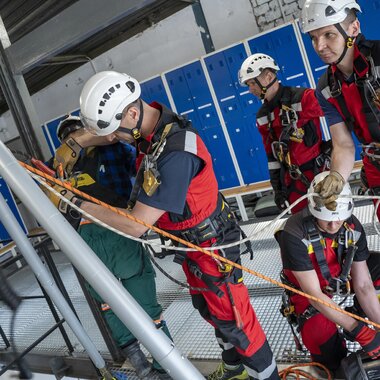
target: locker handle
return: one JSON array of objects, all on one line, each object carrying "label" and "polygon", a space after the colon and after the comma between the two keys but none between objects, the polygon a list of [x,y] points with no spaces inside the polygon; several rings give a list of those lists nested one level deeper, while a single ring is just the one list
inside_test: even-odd
[{"label": "locker handle", "polygon": [[250,148],[249,151],[249,155],[252,157],[254,157],[254,148]]}]

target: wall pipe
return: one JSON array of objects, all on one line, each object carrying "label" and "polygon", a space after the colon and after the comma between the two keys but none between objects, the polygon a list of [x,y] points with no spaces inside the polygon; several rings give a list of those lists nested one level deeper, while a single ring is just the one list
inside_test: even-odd
[{"label": "wall pipe", "polygon": [[165,334],[161,330],[157,330],[153,322],[141,307],[123,287],[101,261],[48,199],[37,185],[21,166],[2,142],[0,142],[0,173],[8,184],[18,197],[34,216],[46,231],[57,244],[87,281],[108,304],[119,318],[170,375],[174,380],[204,380],[204,378],[188,359],[184,357]]}]

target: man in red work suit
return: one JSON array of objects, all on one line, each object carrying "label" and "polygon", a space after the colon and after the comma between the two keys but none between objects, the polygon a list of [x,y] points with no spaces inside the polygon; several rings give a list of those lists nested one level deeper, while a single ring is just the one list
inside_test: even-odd
[{"label": "man in red work suit", "polygon": [[[255,96],[263,100],[263,105],[258,111],[256,117],[257,126],[262,137],[268,160],[270,179],[275,195],[275,203],[280,210],[286,209],[288,202],[292,203],[306,193],[310,183],[316,174],[325,169],[328,157],[323,151],[322,147],[327,145],[322,140],[322,136],[319,117],[323,116],[322,112],[315,97],[315,91],[311,89],[283,86],[279,83],[276,73],[280,70],[272,57],[262,53],[257,53],[247,58],[243,63],[239,72],[239,80],[241,84],[249,87],[249,91]],[[292,208],[293,214],[307,206],[307,199]]]},{"label": "man in red work suit", "polygon": [[[309,207],[290,217],[279,237],[283,267],[283,281],[295,288],[335,306],[339,306],[332,299],[333,294],[346,295],[352,286],[359,305],[369,319],[376,323],[380,323],[380,304],[373,283],[377,284],[380,278],[371,280],[368,267],[370,263],[366,237],[362,225],[352,213],[354,207],[352,198],[338,198],[336,211],[331,211],[319,203],[317,199],[309,198]],[[380,333],[361,322],[317,302],[293,293],[287,293],[295,310],[303,342],[311,354],[313,360],[325,365],[332,370],[336,370],[340,365],[341,360],[348,354],[343,336],[338,332],[337,325],[343,328],[348,339],[357,341],[373,359],[380,357]],[[315,186],[327,176],[329,171],[316,175],[308,192],[315,193]],[[351,191],[348,182],[341,193],[350,197]],[[374,260],[378,261],[379,256],[374,254]],[[351,287],[347,283],[351,277]]]},{"label": "man in red work suit", "polygon": [[[306,0],[300,21],[303,32],[310,35],[314,49],[319,56],[329,67],[318,83],[316,94],[330,128],[333,145],[331,168],[331,173],[316,190],[323,197],[326,207],[334,209],[336,196],[340,192],[351,173],[355,157],[355,146],[351,135],[352,131],[363,145],[363,162],[369,190],[375,195],[380,195],[380,112],[378,68],[380,64],[380,41],[368,41],[360,32],[360,23],[355,14],[361,11],[360,7],[355,0]],[[376,213],[380,221],[380,207]]]},{"label": "man in red work suit", "polygon": [[[241,239],[241,232],[227,205],[219,194],[212,166],[212,159],[203,142],[188,122],[158,103],[146,104],[140,97],[141,89],[139,83],[128,75],[106,70],[95,75],[85,84],[80,97],[81,119],[85,127],[92,133],[122,140],[135,144],[143,158],[130,201],[134,205],[131,215],[151,225],[155,224],[159,227],[195,244],[205,247],[236,242]],[[272,352],[250,302],[247,289],[242,280],[242,272],[197,251],[191,251],[186,255],[176,254],[176,261],[181,263],[189,284],[193,287],[207,290],[191,290],[193,305],[207,321],[214,326],[218,341],[223,349],[223,361],[217,371],[210,375],[208,379],[280,379]],[[82,201],[80,208],[128,235],[140,237],[148,228],[90,202]],[[235,246],[216,253],[240,264],[240,247]],[[67,197],[79,203],[70,193]]]}]

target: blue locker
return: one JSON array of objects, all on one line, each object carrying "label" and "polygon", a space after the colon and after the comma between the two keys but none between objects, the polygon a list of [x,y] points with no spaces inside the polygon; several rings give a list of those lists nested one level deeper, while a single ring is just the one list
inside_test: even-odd
[{"label": "blue locker", "polygon": [[248,43],[252,54],[257,53],[266,53],[275,59],[281,70],[278,74],[278,76],[282,84],[289,86],[310,87],[310,83],[307,77],[306,71],[298,45],[295,33],[292,25],[287,25],[287,26],[280,28],[255,38],[249,40]]},{"label": "blue locker", "polygon": [[243,178],[245,184],[261,181],[269,178],[266,156],[263,146],[261,137],[256,127],[255,115],[262,102],[257,100],[248,92],[246,87],[241,87],[238,83],[238,71],[242,63],[247,56],[243,44],[240,44],[209,56],[205,58],[206,66],[212,82],[235,152]]},{"label": "blue locker", "polygon": [[364,35],[369,39],[378,40],[379,38],[378,24],[380,17],[380,0],[359,0],[358,2],[361,7],[362,13],[358,13],[358,17],[361,23],[361,29]]},{"label": "blue locker", "polygon": [[191,121],[205,143],[213,159],[214,169],[220,189],[238,186],[239,182],[219,120],[216,111],[200,61],[196,61],[188,65],[165,74],[178,113],[187,117]]},{"label": "blue locker", "polygon": [[[0,176],[0,191],[5,200],[25,233],[27,233],[27,230],[22,219],[15,202],[12,194],[9,188],[4,179]],[[1,222],[0,223],[0,240],[2,241],[11,239],[7,231]]]},{"label": "blue locker", "polygon": [[149,80],[145,82],[141,83],[141,91],[142,89],[141,97],[145,102],[150,103],[154,101],[158,102],[163,104],[169,108],[171,108],[170,103],[163,84],[162,80],[160,76],[158,76]]}]

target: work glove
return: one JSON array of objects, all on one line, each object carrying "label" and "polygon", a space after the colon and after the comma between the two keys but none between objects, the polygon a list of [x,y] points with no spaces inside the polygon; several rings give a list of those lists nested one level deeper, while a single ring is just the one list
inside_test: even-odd
[{"label": "work glove", "polygon": [[344,179],[340,173],[336,171],[331,171],[329,175],[327,176],[320,182],[314,187],[314,191],[320,195],[320,199],[317,201],[324,205],[329,211],[335,211],[337,206],[336,200],[343,189],[345,183]]},{"label": "work glove", "polygon": [[275,203],[280,210],[283,210],[287,208],[289,204],[287,200],[286,193],[282,191],[275,191],[275,195],[274,199]]},{"label": "work glove", "polygon": [[362,347],[365,352],[373,359],[380,358],[380,332],[376,332],[376,331],[370,328],[363,322],[359,320],[358,326],[354,328],[351,332],[345,331],[345,335],[346,334],[350,340],[356,340]]},{"label": "work glove", "polygon": [[[41,185],[40,187],[45,194],[54,205],[74,228],[77,229],[79,226],[81,218],[81,213],[80,213],[67,203],[62,200],[54,193]],[[72,202],[74,197],[75,199],[73,203],[80,208],[82,201],[77,195],[63,187],[55,184],[56,185],[50,186],[62,195],[67,199]]]},{"label": "work glove", "polygon": [[65,143],[62,144],[56,151],[53,163],[53,167],[56,171],[58,169],[60,164],[65,176],[66,177],[70,175],[76,162],[78,161],[82,147],[72,138],[68,138]]}]

